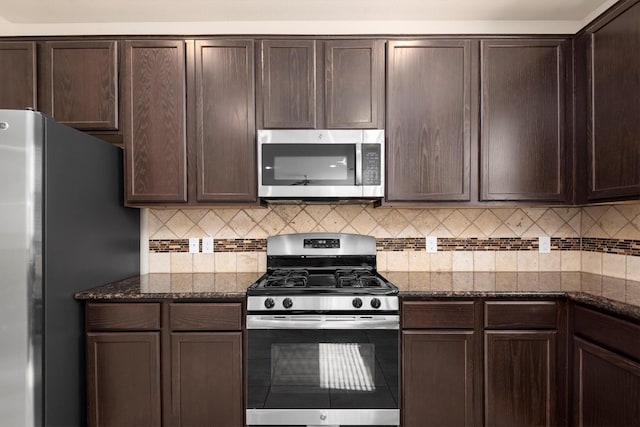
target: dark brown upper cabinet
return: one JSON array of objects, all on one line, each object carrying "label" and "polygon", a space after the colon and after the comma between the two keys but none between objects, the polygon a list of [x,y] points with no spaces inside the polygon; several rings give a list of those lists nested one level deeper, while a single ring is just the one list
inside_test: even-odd
[{"label": "dark brown upper cabinet", "polygon": [[593,201],[608,199],[626,199],[640,196],[640,107],[638,100],[640,96],[640,4],[636,4],[623,13],[601,23],[597,27],[586,31],[590,38],[590,45],[587,49],[589,80],[587,110],[587,128],[589,176],[587,199]]},{"label": "dark brown upper cabinet", "polygon": [[59,122],[81,130],[94,131],[113,131],[118,129],[118,55],[117,42],[108,40],[92,40],[90,41],[52,41],[44,43],[42,111],[54,118]]},{"label": "dark brown upper cabinet", "polygon": [[186,75],[185,42],[181,40],[146,40],[142,41],[126,41],[124,47],[124,121],[126,200],[128,204],[139,203],[179,203],[187,201],[186,152]]},{"label": "dark brown upper cabinet", "polygon": [[324,74],[325,96],[325,116],[326,128],[384,128],[384,42],[379,40],[333,40],[325,42],[325,70]]},{"label": "dark brown upper cabinet", "polygon": [[35,42],[0,42],[0,109],[11,109],[38,108],[37,99],[37,47]]},{"label": "dark brown upper cabinet", "polygon": [[263,128],[384,128],[384,42],[377,40],[262,40],[260,50],[260,70],[258,127]]},{"label": "dark brown upper cabinet", "polygon": [[254,60],[253,40],[200,40],[195,42],[195,93],[196,159],[190,162],[190,169],[197,164],[196,176],[197,202],[253,202],[257,201],[256,174]]},{"label": "dark brown upper cabinet", "polygon": [[386,200],[390,202],[403,201],[468,201],[470,197],[471,120],[472,114],[471,41],[459,40],[423,40],[419,41],[389,41],[387,51],[387,191]]},{"label": "dark brown upper cabinet", "polygon": [[261,108],[261,128],[316,128],[316,40],[262,40],[261,45]]},{"label": "dark brown upper cabinet", "polygon": [[566,40],[540,39],[542,40],[493,40],[481,42],[481,169],[480,200],[531,201],[546,201],[563,202],[567,199],[570,168],[570,156],[568,150],[570,139],[567,135],[571,128],[565,120],[572,117],[567,111],[571,104],[567,96],[572,92],[566,82],[570,75]]}]

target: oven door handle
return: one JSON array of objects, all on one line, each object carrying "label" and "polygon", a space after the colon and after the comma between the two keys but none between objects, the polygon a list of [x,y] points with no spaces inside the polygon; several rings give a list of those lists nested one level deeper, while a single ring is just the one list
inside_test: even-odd
[{"label": "oven door handle", "polygon": [[373,315],[371,316],[361,315],[254,315],[247,315],[247,329],[380,329],[399,330],[399,315]]}]

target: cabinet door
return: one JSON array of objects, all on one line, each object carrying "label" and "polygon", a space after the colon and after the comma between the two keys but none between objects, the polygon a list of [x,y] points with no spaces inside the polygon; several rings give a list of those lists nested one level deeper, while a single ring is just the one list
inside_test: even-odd
[{"label": "cabinet door", "polygon": [[622,356],[578,338],[574,338],[574,425],[581,426],[640,426],[640,364]]},{"label": "cabinet door", "polygon": [[257,169],[255,153],[255,105],[253,40],[212,40],[195,42],[195,62],[196,66],[195,83],[197,141],[197,201],[202,202],[255,202],[257,198]]},{"label": "cabinet door", "polygon": [[261,92],[262,128],[316,128],[316,42],[312,40],[263,40],[261,44]]},{"label": "cabinet door", "polygon": [[567,152],[566,121],[565,105],[566,75],[565,40],[511,40],[507,41],[482,41],[481,46],[481,130],[481,199],[486,200],[534,200],[565,201],[567,192],[567,163],[570,157]]},{"label": "cabinet door", "polygon": [[124,64],[125,105],[124,120],[126,198],[128,203],[151,202],[185,202],[187,198],[186,183],[186,157],[185,52],[184,41],[125,41]]},{"label": "cabinet door", "polygon": [[556,425],[556,406],[555,401],[556,391],[556,331],[504,331],[485,332],[485,424],[491,426],[549,426]]},{"label": "cabinet door", "polygon": [[118,54],[116,41],[97,40],[95,41],[67,41],[45,42],[44,47],[44,88],[43,111],[60,122],[75,128],[85,130],[118,130]]},{"label": "cabinet door", "polygon": [[172,425],[183,426],[200,426],[221,427],[240,426],[244,425],[243,383],[242,368],[242,332],[192,333],[171,333],[171,403]]},{"label": "cabinet door", "polygon": [[161,416],[160,393],[160,359],[159,332],[124,332],[120,333],[87,333],[88,425],[94,427],[148,426],[155,427],[160,425]]},{"label": "cabinet door", "polygon": [[591,33],[591,45],[588,51],[588,60],[590,75],[587,130],[589,153],[589,190],[587,196],[589,200],[626,197],[640,195],[640,120],[640,105],[637,100],[640,93],[640,4],[636,4],[621,15]]},{"label": "cabinet door", "polygon": [[37,51],[35,42],[0,42],[0,109],[23,109],[29,107],[37,110],[37,82],[36,53]]},{"label": "cabinet door", "polygon": [[471,98],[470,41],[391,41],[388,45],[387,150],[387,201],[469,200]]},{"label": "cabinet door", "polygon": [[474,421],[474,370],[480,368],[475,366],[473,354],[474,339],[472,331],[423,331],[402,331],[402,381],[403,385],[402,412],[403,427],[444,426],[459,427],[477,425]]},{"label": "cabinet door", "polygon": [[325,42],[325,119],[327,128],[384,128],[384,42],[373,40],[338,40]]}]

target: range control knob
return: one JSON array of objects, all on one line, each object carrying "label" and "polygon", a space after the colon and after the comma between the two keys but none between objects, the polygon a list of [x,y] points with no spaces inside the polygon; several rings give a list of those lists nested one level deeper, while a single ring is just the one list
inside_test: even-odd
[{"label": "range control knob", "polygon": [[361,308],[363,304],[362,300],[361,299],[356,297],[356,298],[353,299],[352,303],[353,307],[357,308]]},{"label": "range control knob", "polygon": [[273,299],[271,298],[267,298],[264,302],[264,306],[268,309],[270,309],[274,307],[275,305],[275,303]]},{"label": "range control knob", "polygon": [[288,309],[292,307],[293,303],[291,299],[292,298],[286,298],[283,300],[283,304],[284,308]]},{"label": "range control knob", "polygon": [[372,308],[376,309],[380,308],[381,304],[381,301],[377,298],[372,298],[371,302],[370,303]]}]

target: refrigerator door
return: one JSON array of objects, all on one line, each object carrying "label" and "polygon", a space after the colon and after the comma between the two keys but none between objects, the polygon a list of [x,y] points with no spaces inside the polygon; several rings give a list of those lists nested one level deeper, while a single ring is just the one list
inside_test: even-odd
[{"label": "refrigerator door", "polygon": [[21,426],[41,425],[42,416],[41,369],[42,330],[40,320],[42,316],[42,220],[41,216],[43,119],[38,112],[15,110],[0,110],[0,284],[1,288],[0,307],[0,404],[0,418],[2,425]]}]

